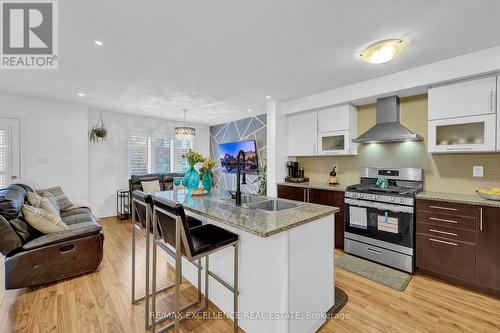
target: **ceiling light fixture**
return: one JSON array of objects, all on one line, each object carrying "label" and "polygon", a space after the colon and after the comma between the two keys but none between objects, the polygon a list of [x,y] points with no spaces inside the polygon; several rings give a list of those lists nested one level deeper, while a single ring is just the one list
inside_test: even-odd
[{"label": "ceiling light fixture", "polygon": [[269,96],[266,96],[266,99],[269,99],[267,100],[271,99],[271,96],[267,95]]},{"label": "ceiling light fixture", "polygon": [[372,44],[365,48],[363,52],[360,54],[360,58],[364,61],[373,64],[381,64],[389,61],[393,59],[406,49],[407,43],[402,39],[387,39]]},{"label": "ceiling light fixture", "polygon": [[80,97],[84,97],[87,95],[85,93],[79,92],[76,94]]},{"label": "ceiling light fixture", "polygon": [[252,109],[248,109],[248,112],[252,112]]},{"label": "ceiling light fixture", "polygon": [[98,40],[94,40],[94,44],[97,46],[102,47],[104,44],[102,41]]},{"label": "ceiling light fixture", "polygon": [[184,126],[180,127],[175,127],[174,132],[175,130],[175,138],[179,140],[190,140],[194,139],[196,130],[194,128],[186,126],[186,115],[187,109],[183,109],[184,115]]}]

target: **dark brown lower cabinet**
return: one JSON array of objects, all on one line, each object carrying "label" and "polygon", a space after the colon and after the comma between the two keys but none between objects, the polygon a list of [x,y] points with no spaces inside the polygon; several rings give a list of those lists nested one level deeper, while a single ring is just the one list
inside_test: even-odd
[{"label": "dark brown lower cabinet", "polygon": [[342,249],[344,248],[344,191],[338,191],[326,190],[311,188],[307,188],[294,186],[278,185],[278,197],[281,198],[324,205],[337,207],[341,210],[335,215],[335,247]]},{"label": "dark brown lower cabinet", "polygon": [[479,207],[479,220],[477,226],[476,272],[476,283],[486,288],[500,291],[500,208],[488,207]]},{"label": "dark brown lower cabinet", "polygon": [[500,297],[500,208],[469,205],[460,205],[443,203],[435,204],[422,200],[417,200],[416,220],[417,225],[416,248],[416,266],[422,273],[431,275],[444,280]]}]

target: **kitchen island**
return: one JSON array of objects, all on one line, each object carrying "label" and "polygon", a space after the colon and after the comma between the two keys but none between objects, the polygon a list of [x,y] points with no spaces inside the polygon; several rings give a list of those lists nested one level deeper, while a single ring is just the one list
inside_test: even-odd
[{"label": "kitchen island", "polygon": [[[239,235],[240,242],[239,259],[239,327],[248,333],[257,332],[314,332],[326,321],[326,313],[334,304],[334,215],[339,208],[312,204],[255,196],[246,196],[242,207],[235,206],[234,200],[220,196],[214,192],[204,196],[193,196],[183,190],[156,192],[155,196],[166,198],[183,204],[187,213],[196,217],[206,223],[212,223]],[[210,256],[210,270],[229,284],[233,284],[232,274],[233,252],[230,247]],[[209,287],[209,299],[230,317],[233,308],[232,293],[212,277]],[[193,284],[197,285],[197,269],[184,258],[182,275]],[[277,207],[286,209],[275,211]],[[294,207],[288,203],[299,204]]]}]

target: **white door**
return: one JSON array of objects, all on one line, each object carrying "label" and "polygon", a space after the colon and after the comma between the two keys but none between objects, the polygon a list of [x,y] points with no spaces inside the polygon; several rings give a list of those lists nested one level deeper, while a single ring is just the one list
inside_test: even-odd
[{"label": "white door", "polygon": [[312,156],[317,155],[317,111],[307,112],[294,115],[288,116],[288,156]]},{"label": "white door", "polygon": [[3,187],[19,179],[20,175],[20,144],[19,119],[5,118],[0,117],[0,187]]}]

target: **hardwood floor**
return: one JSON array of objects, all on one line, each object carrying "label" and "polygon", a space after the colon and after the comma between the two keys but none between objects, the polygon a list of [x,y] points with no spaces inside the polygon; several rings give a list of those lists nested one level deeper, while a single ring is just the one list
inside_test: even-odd
[{"label": "hardwood floor", "polygon": [[[101,219],[106,234],[104,259],[98,271],[91,274],[42,287],[3,291],[3,261],[0,268],[2,288],[0,292],[0,332],[143,332],[144,305],[131,305],[130,300],[131,251],[130,246],[130,224],[113,218]],[[398,292],[338,268],[336,274],[336,285],[345,290],[350,300],[338,316],[327,321],[320,331],[325,333],[356,332],[500,332],[500,300],[443,283],[417,274],[404,292]],[[232,321],[225,319],[191,319],[181,324],[181,332],[232,332]],[[182,302],[196,299],[196,289],[185,282],[182,288]],[[167,311],[172,306],[173,298],[171,293],[160,296],[159,311]],[[159,273],[159,282],[162,286],[173,279],[173,274],[166,269]],[[139,259],[137,266],[138,276],[138,293],[142,290],[144,268]],[[138,237],[138,248],[144,248],[144,240]],[[219,310],[212,304],[208,310],[214,313]],[[335,256],[341,256],[341,252],[337,251]],[[139,256],[143,256],[143,251],[138,251]]]}]

